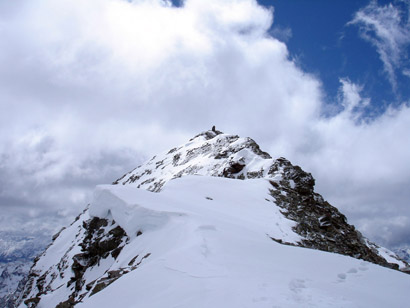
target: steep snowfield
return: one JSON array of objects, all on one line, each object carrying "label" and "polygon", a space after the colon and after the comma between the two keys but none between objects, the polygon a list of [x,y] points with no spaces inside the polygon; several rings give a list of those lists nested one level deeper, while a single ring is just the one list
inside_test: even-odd
[{"label": "steep snowfield", "polygon": [[[101,186],[96,190],[94,200],[87,212],[69,228],[63,231],[37,264],[37,268],[46,271],[51,264],[57,264],[63,254],[75,255],[81,249],[71,244],[87,215],[113,220],[125,230],[130,240],[115,260],[109,257],[85,273],[86,284],[108,276],[120,269],[129,269],[120,278],[92,296],[90,291],[76,307],[82,308],[119,307],[156,307],[323,307],[407,307],[409,301],[410,277],[400,272],[341,255],[279,244],[269,237],[281,238],[288,242],[296,242],[300,237],[292,231],[293,221],[284,218],[268,193],[270,183],[265,179],[242,181],[223,178],[199,176],[188,176],[168,182],[161,193],[154,193],[128,186]],[[54,307],[67,296],[66,275],[55,278],[54,287],[56,291],[42,297],[38,307]],[[134,261],[137,265],[130,269]]]}]

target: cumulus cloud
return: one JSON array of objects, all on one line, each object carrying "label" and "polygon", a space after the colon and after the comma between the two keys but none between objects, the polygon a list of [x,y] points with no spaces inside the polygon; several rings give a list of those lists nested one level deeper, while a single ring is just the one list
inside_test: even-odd
[{"label": "cumulus cloud", "polygon": [[[410,43],[410,36],[409,1],[402,1],[398,3],[407,8],[407,10],[398,5],[388,4],[383,6],[379,6],[376,0],[372,0],[367,6],[361,9],[355,14],[353,19],[347,24],[356,25],[359,27],[361,37],[370,43],[375,47],[384,66],[385,71],[394,91],[397,89],[397,71],[401,69],[404,74],[408,69],[408,47]],[[407,65],[407,69],[402,70],[405,65]]]},{"label": "cumulus cloud", "polygon": [[[1,2],[0,7],[0,126],[0,205],[5,216],[25,215],[34,221],[46,213],[49,227],[70,218],[84,207],[95,184],[111,182],[157,152],[169,149],[213,125],[223,131],[252,137],[274,156],[284,156],[311,172],[317,178],[318,190],[363,230],[365,234],[386,244],[408,241],[409,226],[397,223],[410,216],[408,187],[410,183],[409,138],[410,110],[405,105],[389,111],[375,119],[365,120],[364,113],[372,101],[361,96],[361,86],[342,78],[337,111],[330,116],[324,116],[323,92],[320,80],[302,71],[290,58],[285,44],[272,36],[273,11],[260,6],[254,0],[186,0],[182,7],[173,7],[169,1],[151,0],[136,1],[110,0],[92,0]],[[376,226],[389,229],[392,236],[379,237]],[[384,219],[388,213],[394,220]]]},{"label": "cumulus cloud", "polygon": [[316,124],[318,142],[321,146],[309,157],[298,157],[303,164],[313,170],[318,180],[318,190],[324,192],[327,197],[347,214],[351,221],[364,233],[378,242],[388,246],[394,246],[407,241],[410,232],[406,224],[400,223],[409,219],[409,208],[410,192],[406,187],[410,182],[408,158],[410,154],[410,138],[404,133],[410,129],[410,109],[404,105],[397,109],[391,107],[382,115],[375,119],[363,119],[365,109],[370,103],[369,98],[361,98],[361,87],[354,84],[347,80],[342,80],[341,92],[344,110],[335,116],[327,119],[320,119]]}]

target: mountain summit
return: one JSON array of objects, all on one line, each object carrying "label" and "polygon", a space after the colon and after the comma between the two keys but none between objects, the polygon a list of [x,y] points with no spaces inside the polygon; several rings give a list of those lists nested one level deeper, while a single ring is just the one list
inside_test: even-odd
[{"label": "mountain summit", "polygon": [[254,140],[222,133],[214,128],[196,136],[183,145],[156,156],[109,185],[101,185],[96,188],[93,201],[71,225],[54,236],[53,243],[36,260],[30,272],[27,283],[18,300],[19,307],[178,307],[313,307],[402,306],[406,304],[404,296],[410,286],[410,278],[396,270],[406,270],[408,265],[393,253],[367,240],[351,225],[347,223],[346,217],[314,191],[315,182],[311,174],[292,164],[284,158],[274,159],[260,148]]},{"label": "mountain summit", "polygon": [[[252,138],[242,138],[236,135],[225,134],[213,128],[196,136],[183,145],[172,149],[164,154],[155,156],[149,161],[128,173],[113,183],[133,186],[155,192],[159,192],[166,183],[173,179],[188,175],[198,175],[230,178],[243,180],[261,178],[269,180],[270,184],[269,193],[271,199],[280,209],[282,215],[296,223],[292,230],[301,237],[297,242],[289,244],[329,251],[346,255],[396,269],[406,266],[395,254],[377,246],[366,239],[353,226],[348,224],[345,216],[323,199],[321,195],[314,192],[315,181],[311,174],[303,171],[299,166],[294,166],[284,158],[273,159],[269,154],[261,150],[258,144]],[[286,243],[283,238],[273,239],[281,243]]]}]

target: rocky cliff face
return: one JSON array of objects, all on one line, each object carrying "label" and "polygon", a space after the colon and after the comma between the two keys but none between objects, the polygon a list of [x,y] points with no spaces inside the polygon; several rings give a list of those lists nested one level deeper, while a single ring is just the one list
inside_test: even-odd
[{"label": "rocky cliff face", "polygon": [[[34,264],[28,276],[24,290],[20,293],[16,304],[23,304],[28,307],[36,307],[42,296],[64,287],[64,295],[61,300],[56,302],[56,307],[71,307],[78,303],[89,292],[93,294],[98,292],[118,278],[118,273],[109,273],[109,279],[100,279],[99,274],[85,276],[86,270],[90,275],[90,269],[97,269],[103,262],[106,268],[113,264],[127,242],[128,238],[123,229],[111,219],[102,219],[95,217],[90,217],[86,209],[69,228],[77,230],[74,238],[70,238],[65,228],[53,237],[53,242],[44,253],[35,259]],[[64,251],[62,257],[59,251]],[[122,273],[129,269],[123,269]]]},{"label": "rocky cliff face", "polygon": [[[346,217],[314,191],[315,181],[311,174],[292,164],[284,158],[272,159],[268,153],[262,151],[253,139],[225,134],[215,130],[210,130],[196,136],[186,144],[156,156],[114,182],[114,186],[134,187],[154,192],[160,192],[168,182],[173,179],[190,175],[198,175],[243,180],[262,179],[268,183],[265,200],[278,209],[278,214],[291,221],[291,230],[296,236],[290,237],[268,234],[271,239],[278,243],[316,249],[345,255],[395,269],[404,269],[409,265],[392,253],[367,240],[353,226],[348,224]],[[109,209],[104,217],[93,215],[87,208],[72,225],[55,236],[52,244],[34,263],[23,291],[18,296],[17,304],[23,307],[37,308],[44,296],[52,294],[52,300],[48,303],[60,308],[72,307],[87,297],[93,296],[121,277],[133,271],[150,258],[151,252],[147,250],[143,244],[137,249],[130,249],[131,242],[135,244],[143,233],[143,228],[131,231],[124,227],[125,218],[119,215],[122,221],[118,222]],[[105,203],[120,204],[127,212],[129,207],[113,195],[107,195]],[[159,221],[168,220],[162,216],[163,212],[152,214],[143,210],[142,216]],[[287,238],[298,238],[291,241]],[[174,214],[181,216],[186,214]]]}]

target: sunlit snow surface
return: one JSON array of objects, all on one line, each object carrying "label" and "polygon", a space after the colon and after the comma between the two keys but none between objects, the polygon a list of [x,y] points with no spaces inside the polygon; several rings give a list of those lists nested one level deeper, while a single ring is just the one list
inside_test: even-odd
[{"label": "sunlit snow surface", "polygon": [[[161,193],[154,193],[122,185],[98,187],[90,211],[90,216],[111,217],[127,232],[131,239],[121,252],[116,261],[109,264],[109,270],[125,267],[135,255],[151,254],[138,268],[121,277],[102,291],[91,296],[87,295],[76,307],[145,307],[310,307],[407,307],[409,302],[410,276],[402,273],[348,257],[309,249],[278,244],[269,237],[277,237],[289,242],[296,242],[300,237],[291,230],[293,223],[279,213],[279,209],[269,198],[268,192],[269,182],[264,179],[241,181],[223,178],[196,176],[188,176],[168,182]],[[38,307],[50,307],[46,296]],[[143,231],[142,235],[136,236],[137,231]]]}]

